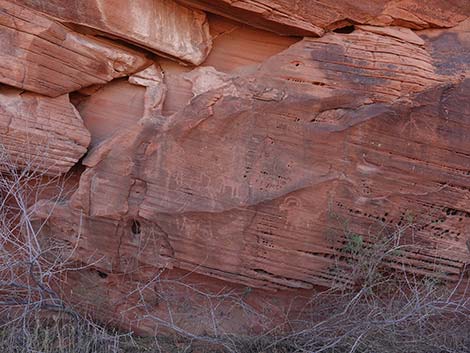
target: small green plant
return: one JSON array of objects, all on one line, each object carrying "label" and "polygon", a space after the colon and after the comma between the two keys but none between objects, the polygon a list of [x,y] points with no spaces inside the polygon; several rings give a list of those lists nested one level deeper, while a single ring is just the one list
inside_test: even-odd
[{"label": "small green plant", "polygon": [[353,254],[357,254],[363,249],[364,241],[363,237],[360,235],[356,234],[352,234],[347,238],[347,242],[342,250],[347,253]]}]

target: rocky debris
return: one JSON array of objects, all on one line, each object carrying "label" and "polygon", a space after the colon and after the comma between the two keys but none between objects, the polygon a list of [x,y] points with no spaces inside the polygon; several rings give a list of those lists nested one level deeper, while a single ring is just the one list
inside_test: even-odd
[{"label": "rocky debris", "polygon": [[105,83],[115,78],[124,76],[137,71],[150,64],[143,54],[117,44],[74,32],[68,28],[51,20],[45,16],[24,6],[5,0],[0,0],[0,42],[2,46],[2,54],[0,58],[0,82],[20,88],[52,97],[56,97],[93,84]]},{"label": "rocky debris", "polygon": [[[57,175],[67,172],[87,152],[87,148],[90,142],[90,134],[83,124],[82,120],[78,113],[69,100],[68,95],[52,98],[25,92],[5,86],[0,86],[0,144],[2,151],[2,157],[8,159],[9,163],[14,163],[19,167],[24,167],[31,171],[51,175]],[[8,163],[4,159],[0,165],[0,170],[8,169]]]},{"label": "rocky debris", "polygon": [[156,1],[140,0],[119,0],[115,1],[87,0],[22,0],[18,2],[43,12],[67,24],[73,24],[96,30],[100,33],[111,38],[118,38],[145,48],[162,55],[174,58],[197,65],[202,63],[211,49],[211,39],[205,13],[178,4],[172,0],[160,0]]},{"label": "rocky debris", "polygon": [[439,27],[451,27],[466,19],[470,14],[470,3],[466,0],[459,0],[450,2],[446,0],[430,0],[425,2],[418,0],[384,0],[359,2],[354,0],[346,0],[335,2],[323,0],[312,2],[308,0],[295,1],[289,0],[274,1],[270,0],[243,0],[239,1],[223,0],[178,0],[180,3],[191,6],[249,24],[253,26],[286,35],[303,36],[321,36],[328,30],[340,29],[355,24],[369,24],[377,26],[392,26],[396,25],[416,29]]}]

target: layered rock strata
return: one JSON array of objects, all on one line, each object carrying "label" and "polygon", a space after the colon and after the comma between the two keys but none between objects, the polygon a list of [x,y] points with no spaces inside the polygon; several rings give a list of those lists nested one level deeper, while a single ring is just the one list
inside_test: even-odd
[{"label": "layered rock strata", "polygon": [[42,174],[57,175],[67,172],[87,152],[87,148],[90,142],[90,133],[85,127],[81,118],[74,106],[70,103],[68,95],[52,98],[25,92],[5,86],[0,86],[0,138],[2,157],[0,164],[0,170],[9,170],[13,164],[27,169],[31,172],[37,172]]},{"label": "layered rock strata", "polygon": [[323,0],[313,2],[305,0],[299,1],[283,0],[279,1],[265,0],[243,0],[239,1],[221,0],[177,0],[183,4],[188,5],[246,23],[259,28],[265,29],[286,35],[311,36],[321,36],[328,30],[338,29],[355,24],[369,24],[379,26],[400,26],[415,29],[422,29],[436,27],[452,27],[464,20],[470,15],[470,6],[466,0],[450,1],[442,0],[431,0],[424,2],[417,0],[385,0],[360,2],[352,0],[346,0],[338,2]]},{"label": "layered rock strata", "polygon": [[93,84],[101,84],[137,71],[150,64],[143,54],[117,44],[77,33],[39,13],[31,10],[24,6],[5,0],[1,0],[0,5],[0,42],[2,46],[2,54],[0,58],[0,82],[16,87],[52,97],[56,97]]},{"label": "layered rock strata", "polygon": [[67,24],[72,24],[99,31],[103,35],[124,40],[163,55],[172,57],[196,65],[201,64],[211,49],[211,40],[208,23],[204,12],[182,6],[172,0],[160,0],[156,1],[140,0],[134,1],[122,0],[115,1],[89,0],[52,0],[47,1],[35,0],[21,0],[20,3],[45,13]]},{"label": "layered rock strata", "polygon": [[[44,241],[60,250],[56,257],[66,259],[74,268],[63,281],[68,299],[94,311],[99,319],[152,335],[161,327],[211,335],[269,329],[292,314],[305,315],[311,292],[321,288],[361,286],[360,280],[350,270],[355,239],[366,250],[396,234],[401,248],[386,258],[387,271],[402,270],[414,275],[422,275],[457,284],[468,266],[470,207],[469,103],[470,81],[470,4],[462,0],[341,2],[186,0],[178,1],[81,1],[0,1],[0,37],[5,44],[0,81],[20,89],[4,86],[0,92],[0,141],[22,167],[28,160],[43,173],[57,174],[69,171],[79,183],[70,199],[41,200],[34,205],[36,224]],[[41,163],[33,163],[39,154]]]},{"label": "layered rock strata", "polygon": [[[392,231],[403,224],[410,213],[415,217],[415,239],[427,245],[418,251],[410,250],[404,257],[410,271],[440,276],[449,280],[457,279],[467,257],[464,230],[466,221],[463,191],[467,187],[465,167],[468,163],[465,141],[454,137],[465,135],[469,81],[463,79],[467,67],[454,65],[452,77],[436,63],[436,59],[426,48],[435,45],[436,38],[426,41],[408,29],[361,27],[352,34],[329,34],[319,39],[307,38],[265,61],[254,73],[236,76],[202,68],[185,75],[192,83],[195,96],[182,110],[168,117],[159,116],[145,117],[133,126],[116,133],[91,151],[83,162],[88,169],[82,174],[79,187],[69,204],[57,208],[49,222],[53,235],[66,241],[81,230],[83,255],[97,248],[102,271],[114,273],[138,271],[139,266],[170,268],[174,267],[249,286],[274,290],[289,288],[311,288],[315,285],[329,286],[338,279],[331,266],[341,260],[336,256],[348,240],[340,225],[328,221],[332,214],[349,222],[350,231],[373,243],[375,237],[369,233],[374,224]],[[144,237],[151,237],[154,245],[139,250]],[[461,42],[457,52],[465,53],[466,43]]]}]

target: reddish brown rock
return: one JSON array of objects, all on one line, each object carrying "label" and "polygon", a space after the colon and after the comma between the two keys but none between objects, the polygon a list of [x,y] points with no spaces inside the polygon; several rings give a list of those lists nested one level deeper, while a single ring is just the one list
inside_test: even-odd
[{"label": "reddish brown rock", "polygon": [[270,57],[286,49],[301,39],[299,38],[283,36],[270,32],[254,28],[219,16],[208,15],[211,33],[213,40],[213,47],[210,53],[202,65],[214,67],[217,70],[223,72],[237,72],[244,71],[263,62]]},{"label": "reddish brown rock", "polygon": [[189,102],[193,95],[191,83],[184,78],[184,75],[192,70],[194,68],[185,67],[169,60],[159,58],[158,63],[163,71],[164,75],[164,82],[167,89],[165,100],[164,99],[162,110],[164,116],[168,116],[184,108]]},{"label": "reddish brown rock", "polygon": [[[413,242],[419,246],[406,248],[388,263],[391,268],[400,266],[408,271],[456,281],[468,259],[466,229],[469,225],[470,164],[468,134],[470,81],[467,77],[468,43],[465,35],[451,34],[458,57],[437,55],[434,50],[454,30],[418,36],[408,29],[362,27],[350,34],[330,33],[319,39],[307,38],[265,61],[256,71],[234,76],[203,67],[187,75],[195,95],[183,109],[166,118],[149,116],[130,127],[116,133],[91,151],[83,162],[87,169],[81,176],[80,185],[70,202],[56,206],[49,221],[46,234],[69,244],[80,242],[73,259],[92,263],[100,271],[111,276],[132,276],[137,286],[162,269],[174,268],[252,288],[275,290],[311,289],[315,286],[354,285],[356,280],[338,271],[349,266],[345,252],[350,234],[359,235],[366,245],[374,242],[381,232],[391,233],[401,228],[404,243]],[[125,295],[128,289],[125,285],[104,283],[116,296],[129,299],[112,313],[113,317],[143,315],[135,309],[135,300]],[[41,218],[51,213],[50,205],[44,202],[36,217]],[[158,316],[166,308],[156,305],[146,308]],[[152,332],[149,325],[143,324],[144,329]]]},{"label": "reddish brown rock", "polygon": [[144,98],[144,111],[143,118],[161,117],[162,113],[163,103],[165,99],[167,89],[164,83],[164,73],[159,65],[153,64],[144,70],[129,77],[129,82],[135,85],[146,87],[146,90]]},{"label": "reddish brown rock", "polygon": [[438,72],[449,77],[455,77],[455,74],[458,73],[457,78],[468,77],[470,74],[470,18],[451,29],[446,30],[438,29],[431,29],[418,32],[421,38],[425,39],[425,46],[427,50],[433,57]]},{"label": "reddish brown rock", "polygon": [[77,108],[84,121],[84,124],[91,133],[92,139],[90,147],[94,147],[112,136],[116,131],[134,126],[143,117],[151,117],[156,115],[160,116],[166,92],[166,87],[163,81],[163,74],[160,68],[156,65],[152,65],[146,69],[129,77],[129,80],[123,79],[115,80],[107,85],[90,87],[89,89],[83,90],[73,95],[72,101]]},{"label": "reddish brown rock", "polygon": [[267,0],[241,1],[219,0],[178,0],[179,2],[255,26],[282,34],[304,36],[321,36],[327,30],[339,28],[354,24],[369,24],[381,26],[397,25],[417,29],[436,27],[451,27],[466,19],[470,14],[470,4],[465,0],[459,0],[450,2],[446,0],[431,0],[424,2],[417,0],[395,0],[361,1],[349,0],[335,2],[324,0],[312,2],[307,0],[301,1],[282,0],[278,1]]},{"label": "reddish brown rock", "polygon": [[37,12],[30,10],[26,7],[6,0],[0,0],[0,43],[2,43],[2,55],[0,59],[0,82],[13,86],[49,96],[54,97],[94,84],[105,83],[115,78],[124,76],[137,71],[150,64],[143,54],[113,43],[77,33]]},{"label": "reddish brown rock", "polygon": [[[360,235],[366,243],[373,242],[378,234],[403,229],[402,240],[409,243],[411,236],[420,248],[405,249],[391,266],[404,266],[408,271],[435,276],[451,281],[459,278],[461,269],[468,259],[465,230],[469,225],[467,194],[470,188],[467,175],[470,165],[465,139],[454,141],[449,150],[450,138],[466,133],[469,80],[459,84],[432,88],[408,100],[389,105],[378,103],[353,109],[327,107],[331,119],[312,122],[311,101],[293,98],[277,102],[238,100],[226,95],[213,106],[215,115],[203,110],[207,119],[177,124],[159,136],[159,129],[148,125],[134,129],[115,139],[97,160],[88,159],[89,170],[82,176],[80,190],[75,196],[75,207],[57,206],[48,224],[54,236],[69,244],[80,243],[75,257],[95,264],[110,279],[99,279],[99,273],[83,274],[95,280],[77,279],[77,288],[92,287],[94,291],[80,292],[80,298],[94,307],[98,298],[102,317],[122,320],[150,334],[159,321],[151,318],[167,319],[166,305],[157,302],[159,287],[143,303],[136,294],[159,268],[181,268],[208,276],[197,283],[210,283],[212,277],[254,288],[275,289],[311,288],[315,284],[329,286],[343,280],[347,285],[350,280],[334,271],[347,264],[343,249],[347,247],[349,234]],[[171,306],[176,316],[197,315],[189,304],[183,307]],[[172,290],[172,303],[187,302],[191,295]],[[254,291],[255,301],[273,304],[271,296]],[[190,328],[198,332],[208,331],[206,319]],[[214,93],[207,93],[198,107],[214,100]],[[452,106],[462,106],[462,111],[453,111]],[[136,156],[131,162],[125,158],[130,155]],[[247,137],[247,144],[236,142]],[[227,113],[232,116],[231,122],[226,121]],[[253,323],[250,316],[242,322]],[[344,221],[348,223],[347,234],[344,230]],[[305,152],[298,158],[298,149]],[[82,226],[77,233],[79,218]],[[230,156],[234,162],[225,163]],[[281,310],[279,298],[276,307]]]},{"label": "reddish brown rock", "polygon": [[91,133],[91,148],[110,137],[121,128],[127,128],[133,126],[136,122],[142,118],[144,111],[144,105],[145,87],[130,84],[127,79],[119,79],[111,82],[103,87],[97,88],[97,90],[86,95],[73,95],[72,100],[83,119],[85,126]]},{"label": "reddish brown rock", "polygon": [[65,23],[78,25],[97,30],[104,35],[113,38],[118,38],[143,47],[157,53],[197,65],[203,61],[211,49],[211,39],[205,13],[182,6],[171,0],[150,1],[146,0],[129,1],[125,0],[112,1],[90,0],[22,0],[18,2],[43,12]]},{"label": "reddish brown rock", "polygon": [[[210,15],[209,19],[214,42],[212,50],[203,65],[225,73],[238,73],[254,71],[258,65],[271,56],[279,53],[298,41],[298,38],[283,37],[272,33],[253,28],[216,16]],[[106,85],[96,86],[80,90],[81,94],[75,95],[72,98],[92,135],[92,147],[110,136],[121,127],[128,127],[135,123],[143,116],[144,106],[143,97],[145,90],[139,87],[134,87],[123,79],[114,81]],[[182,109],[186,106],[194,95],[191,79],[187,76],[195,68],[180,65],[168,59],[158,58],[157,63],[163,73],[163,83],[166,90],[162,110],[164,116],[169,116]],[[242,46],[245,50],[239,51]],[[195,72],[201,71],[197,68]]]},{"label": "reddish brown rock", "polygon": [[[244,25],[218,16],[210,15],[209,20],[211,32],[213,39],[213,47],[210,53],[202,65],[213,68],[219,72],[228,73],[244,73],[254,71],[259,64],[270,57],[286,49],[291,45],[297,42],[300,38],[285,37]],[[158,58],[158,62],[164,74],[164,81],[166,88],[166,95],[163,105],[163,115],[168,116],[184,108],[193,96],[192,84],[186,75],[194,68],[178,65],[170,60]]]},{"label": "reddish brown rock", "polygon": [[[70,269],[61,292],[81,310],[93,312],[98,319],[141,333],[154,334],[163,327],[212,336],[268,330],[305,312],[309,295],[316,287],[355,286],[362,284],[350,271],[352,239],[358,239],[366,249],[396,231],[403,248],[384,259],[387,267],[455,282],[468,264],[470,213],[470,162],[469,145],[470,107],[470,3],[466,0],[416,0],[338,1],[202,0],[156,1],[0,0],[1,82],[43,94],[25,92],[5,86],[0,89],[0,143],[19,168],[29,164],[40,172],[54,175],[66,172],[72,178],[65,191],[75,190],[71,199],[48,203],[55,196],[51,187],[34,207],[36,220],[41,226],[41,241],[51,241]],[[258,29],[192,8],[188,5],[250,24]],[[80,116],[64,93],[80,90],[70,94]],[[167,58],[144,55],[145,49]],[[180,61],[203,66],[179,66]]]},{"label": "reddish brown rock", "polygon": [[[77,111],[70,102],[67,95],[51,98],[31,93],[25,93],[16,89],[0,86],[0,147],[10,161],[20,167],[26,167],[31,171],[54,175],[65,173],[86,153],[90,140],[90,135]],[[1,161],[0,168],[5,170],[9,167],[4,165],[5,161]]]}]

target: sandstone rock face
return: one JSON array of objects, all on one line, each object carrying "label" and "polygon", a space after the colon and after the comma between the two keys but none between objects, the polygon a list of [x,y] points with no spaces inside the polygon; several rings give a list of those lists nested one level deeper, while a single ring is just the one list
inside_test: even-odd
[{"label": "sandstone rock face", "polygon": [[144,111],[143,118],[149,118],[161,116],[162,112],[163,104],[166,94],[166,87],[164,84],[164,73],[159,65],[155,64],[129,77],[129,82],[135,85],[146,87],[146,90],[144,98]]},{"label": "sandstone rock face", "polygon": [[[86,153],[90,140],[90,134],[84,126],[81,118],[76,110],[70,102],[68,96],[64,95],[56,98],[51,98],[31,93],[23,93],[19,90],[1,86],[0,91],[0,141],[2,149],[11,163],[16,163],[18,167],[27,167],[32,171],[53,175],[65,173]],[[4,170],[8,167],[3,159],[0,165],[0,169]]]},{"label": "sandstone rock face", "polygon": [[211,39],[209,33],[209,28],[205,13],[182,6],[171,0],[160,0],[156,1],[142,0],[133,1],[123,0],[116,1],[90,0],[52,0],[20,0],[21,3],[48,14],[64,22],[83,26],[98,30],[105,35],[122,39],[164,55],[176,58],[196,65],[201,63],[207,55],[211,47]]},{"label": "sandstone rock face", "polygon": [[140,86],[130,84],[127,79],[123,79],[115,80],[105,86],[97,87],[94,91],[87,94],[80,93],[74,94],[71,98],[84,122],[84,124],[91,134],[91,148],[110,137],[121,128],[127,128],[134,125],[143,116],[145,88]]},{"label": "sandstone rock face", "polygon": [[[434,45],[408,29],[362,27],[351,34],[329,34],[319,39],[307,38],[265,61],[254,73],[238,76],[218,73],[213,69],[199,69],[186,75],[192,83],[195,96],[185,108],[167,118],[145,117],[132,127],[118,132],[90,152],[83,162],[88,168],[81,176],[80,185],[69,204],[58,207],[50,221],[51,234],[65,241],[73,239],[80,223],[83,243],[78,258],[94,250],[103,272],[118,273],[136,272],[140,267],[177,268],[253,287],[274,290],[290,288],[312,289],[314,285],[330,286],[337,278],[330,265],[341,260],[335,257],[348,240],[340,224],[329,221],[333,213],[340,219],[348,219],[350,230],[373,243],[370,228],[379,225],[395,230],[411,214],[415,219],[414,237],[426,247],[406,253],[406,262],[412,272],[438,275],[448,280],[456,280],[467,257],[465,229],[467,224],[465,191],[470,187],[466,176],[470,167],[465,137],[470,80],[463,78],[467,68],[454,65],[452,77],[438,67],[438,60],[425,48]],[[467,43],[456,39],[456,52],[467,53]],[[153,244],[141,249],[143,243]]]},{"label": "sandstone rock face", "polygon": [[209,55],[203,63],[204,66],[212,66],[219,71],[236,73],[252,67],[261,63],[270,57],[286,49],[291,45],[300,40],[300,38],[283,36],[270,32],[254,28],[219,16],[209,15],[209,23],[214,45]]},{"label": "sandstone rock face", "polygon": [[25,7],[6,0],[1,0],[0,5],[0,42],[2,46],[2,54],[0,58],[0,82],[13,86],[49,96],[54,97],[94,84],[105,83],[115,78],[125,76],[149,65],[147,59],[141,54],[135,51],[115,44],[76,33],[44,16]]},{"label": "sandstone rock face", "polygon": [[273,31],[281,34],[307,36],[322,36],[325,30],[339,28],[354,24],[370,24],[382,26],[398,25],[415,29],[422,29],[432,27],[451,27],[466,19],[470,14],[470,4],[465,0],[452,1],[440,0],[432,0],[424,2],[417,0],[385,0],[360,2],[353,0],[334,2],[324,0],[312,2],[307,0],[298,1],[284,0],[279,1],[263,0],[244,0],[240,1],[220,0],[178,0],[179,2],[247,23],[253,26]]},{"label": "sandstone rock face", "polygon": [[93,87],[87,90],[82,90],[75,95],[72,99],[84,121],[86,127],[91,133],[92,139],[90,147],[94,147],[108,138],[121,129],[132,127],[144,116],[152,116],[156,114],[160,115],[162,111],[162,107],[166,92],[166,87],[163,83],[163,73],[160,67],[154,64],[146,69],[131,76],[126,80],[124,79],[116,80],[107,85],[98,87]]},{"label": "sandstone rock face", "polygon": [[[388,259],[387,266],[456,283],[468,263],[470,214],[470,139],[470,4],[467,0],[445,1],[390,0],[366,1],[241,1],[211,0],[148,1],[0,0],[0,34],[5,50],[0,62],[0,81],[31,92],[5,87],[0,92],[0,141],[21,166],[35,154],[43,158],[37,168],[49,174],[65,173],[75,164],[72,174],[80,182],[70,198],[57,203],[40,200],[33,207],[43,238],[62,245],[64,256],[82,270],[67,274],[68,298],[96,312],[100,319],[118,322],[121,326],[149,334],[169,320],[196,333],[218,331],[211,324],[216,314],[226,332],[245,332],[259,325],[246,303],[274,319],[262,329],[271,329],[286,310],[296,312],[295,300],[319,287],[356,286],[356,279],[349,271],[351,255],[347,251],[352,234],[371,247],[382,235],[400,231],[401,241],[411,245]],[[222,289],[240,294],[236,300],[230,295],[215,313],[208,297],[193,289],[200,283],[215,294]]]}]

